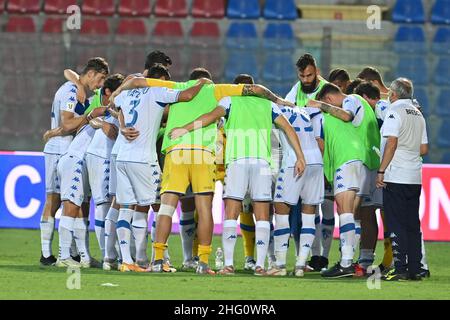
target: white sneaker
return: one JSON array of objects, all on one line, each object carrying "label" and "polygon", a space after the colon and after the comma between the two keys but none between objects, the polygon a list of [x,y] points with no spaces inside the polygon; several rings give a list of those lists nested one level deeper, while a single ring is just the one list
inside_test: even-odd
[{"label": "white sneaker", "polygon": [[103,270],[108,271],[114,270],[118,270],[118,266],[117,262],[110,262],[104,261],[102,266]]},{"label": "white sneaker", "polygon": [[305,267],[297,266],[296,266],[294,270],[294,275],[297,277],[304,277],[304,271]]},{"label": "white sneaker", "polygon": [[181,270],[196,270],[197,266],[198,266],[198,262],[193,259],[190,259],[186,261],[182,264]]},{"label": "white sneaker", "polygon": [[58,258],[55,264],[56,267],[65,268],[69,267],[74,268],[81,268],[81,264],[71,258],[63,259]]},{"label": "white sneaker", "polygon": [[253,257],[246,257],[244,266],[244,270],[251,271],[249,270],[254,271],[256,267],[256,262]]},{"label": "white sneaker", "polygon": [[82,268],[102,268],[102,263],[91,257],[90,260],[84,260],[86,261],[81,260],[80,263]]}]

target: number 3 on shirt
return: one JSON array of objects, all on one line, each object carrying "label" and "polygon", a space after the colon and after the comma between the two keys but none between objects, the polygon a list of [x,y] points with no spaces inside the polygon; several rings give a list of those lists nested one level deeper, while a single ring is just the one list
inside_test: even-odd
[{"label": "number 3 on shirt", "polygon": [[132,127],[136,124],[138,117],[138,112],[135,110],[138,105],[139,105],[140,101],[140,99],[138,100],[132,100],[130,103],[131,108],[129,112],[129,114],[133,116],[132,120],[128,123],[125,124],[127,128],[128,127]]}]

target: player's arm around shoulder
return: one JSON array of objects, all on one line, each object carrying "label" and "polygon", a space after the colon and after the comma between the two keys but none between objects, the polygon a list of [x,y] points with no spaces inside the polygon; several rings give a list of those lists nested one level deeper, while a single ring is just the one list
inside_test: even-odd
[{"label": "player's arm around shoulder", "polygon": [[345,122],[350,122],[353,120],[354,116],[351,112],[324,102],[322,101],[312,100],[308,100],[306,107],[319,108],[321,111],[329,114],[336,118],[337,118]]},{"label": "player's arm around shoulder", "polygon": [[242,96],[257,96],[262,98],[267,99],[279,105],[282,105],[291,107],[295,107],[295,104],[280,97],[276,95],[269,89],[262,85],[256,84],[245,84],[243,87],[242,92]]},{"label": "player's arm around shoulder", "polygon": [[195,85],[191,87],[180,92],[178,97],[178,101],[181,102],[186,102],[190,101],[196,97],[205,84],[212,84],[211,80],[204,78],[200,78]]},{"label": "player's arm around shoulder", "polygon": [[85,101],[87,97],[87,95],[84,87],[79,80],[79,75],[74,71],[70,69],[65,69],[64,72],[64,76],[67,80],[72,82],[76,85],[77,89],[76,97],[78,101],[84,104]]}]

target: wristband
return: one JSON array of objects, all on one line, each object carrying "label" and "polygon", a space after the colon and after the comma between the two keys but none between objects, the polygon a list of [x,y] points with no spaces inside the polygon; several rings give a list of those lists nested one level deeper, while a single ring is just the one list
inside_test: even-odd
[{"label": "wristband", "polygon": [[377,174],[385,174],[385,171],[379,171],[381,170],[377,171]]}]

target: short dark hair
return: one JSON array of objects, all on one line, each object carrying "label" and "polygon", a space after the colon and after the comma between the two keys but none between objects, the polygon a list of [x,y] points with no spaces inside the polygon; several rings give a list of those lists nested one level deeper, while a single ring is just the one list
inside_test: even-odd
[{"label": "short dark hair", "polygon": [[309,65],[313,66],[315,69],[317,65],[316,62],[316,61],[312,55],[308,53],[306,53],[299,58],[296,64],[297,68],[301,71],[305,70]]},{"label": "short dark hair", "polygon": [[161,51],[156,50],[149,53],[146,58],[145,64],[145,68],[146,70],[150,69],[153,65],[159,63],[167,67],[173,64],[171,58]]},{"label": "short dark hair", "polygon": [[109,89],[112,92],[116,91],[119,86],[121,85],[124,80],[124,76],[122,74],[118,73],[117,73],[107,77],[104,82],[104,84],[101,90],[102,94],[105,94],[105,89]]},{"label": "short dark hair", "polygon": [[254,84],[254,79],[251,75],[245,74],[239,74],[233,81],[234,84]]},{"label": "short dark hair", "polygon": [[197,80],[201,78],[206,78],[212,80],[212,78],[211,74],[207,69],[203,68],[197,68],[193,69],[189,77],[189,80]]},{"label": "short dark hair", "polygon": [[379,88],[370,82],[365,81],[360,84],[355,88],[354,93],[361,96],[366,95],[368,98],[373,99],[380,99],[380,92]]},{"label": "short dark hair", "polygon": [[354,80],[347,86],[345,93],[346,94],[353,94],[356,87],[363,82],[363,80],[359,78],[358,78]]},{"label": "short dark hair", "polygon": [[102,73],[106,75],[109,74],[109,66],[105,59],[101,57],[95,57],[90,59],[89,59],[86,65],[81,73],[82,75],[86,74],[90,71],[92,70],[98,73]]},{"label": "short dark hair", "polygon": [[337,81],[344,82],[350,81],[350,77],[348,72],[344,69],[341,69],[337,68],[338,69],[334,69],[330,72],[328,81],[331,82]]},{"label": "short dark hair", "polygon": [[170,80],[171,78],[168,68],[166,67],[162,64],[157,63],[157,64],[152,65],[148,71],[147,77],[149,78],[158,79],[162,77],[165,77],[166,80]]},{"label": "short dark hair", "polygon": [[318,92],[315,99],[320,101],[324,99],[328,94],[341,93],[342,93],[339,87],[331,83],[326,83],[326,85],[325,83],[319,92]]},{"label": "short dark hair", "polygon": [[377,81],[380,83],[382,83],[382,78],[380,73],[376,68],[372,67],[366,67],[359,73],[357,77],[366,81]]}]

